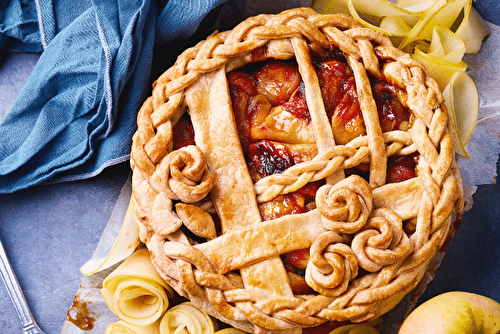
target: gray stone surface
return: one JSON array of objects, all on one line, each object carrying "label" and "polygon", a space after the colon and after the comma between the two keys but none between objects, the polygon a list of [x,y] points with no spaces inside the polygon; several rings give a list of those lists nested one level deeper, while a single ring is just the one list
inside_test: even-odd
[{"label": "gray stone surface", "polygon": [[[88,180],[36,187],[12,194],[0,195],[0,237],[37,323],[48,334],[59,333],[80,283],[82,276],[79,269],[92,255],[115,205],[117,199],[129,173],[128,162],[105,170],[101,175]],[[37,54],[13,54],[0,56],[0,120],[4,118],[26,81],[38,59]],[[4,286],[0,282],[0,334],[21,333],[22,328]]]}]

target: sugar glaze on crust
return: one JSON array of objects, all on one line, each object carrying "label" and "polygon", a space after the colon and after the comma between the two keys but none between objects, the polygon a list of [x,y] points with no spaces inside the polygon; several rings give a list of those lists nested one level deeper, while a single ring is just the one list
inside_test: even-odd
[{"label": "sugar glaze on crust", "polygon": [[[181,54],[174,65],[155,81],[152,95],[145,102],[138,115],[138,129],[134,136],[131,154],[135,211],[142,241],[147,245],[153,262],[159,273],[176,291],[213,316],[237,328],[250,332],[283,331],[293,333],[331,321],[361,322],[377,318],[391,309],[418,284],[434,255],[444,242],[451,222],[451,214],[462,210],[463,202],[461,178],[455,162],[450,127],[442,94],[424,66],[393,46],[386,36],[362,27],[353,19],[344,15],[320,15],[308,8],[297,8],[274,15],[261,15],[247,19],[230,31],[214,34]],[[232,112],[226,73],[253,61],[258,50],[271,59],[296,59],[303,82],[318,153],[313,159],[290,167],[281,174],[273,174],[253,183],[248,172]],[[329,48],[333,45],[341,49],[354,73],[358,97],[367,133],[343,145],[336,145],[321,97],[318,79],[311,62],[310,48]],[[382,133],[368,75],[393,83],[407,92],[407,105],[416,118],[408,131],[392,131]],[[327,180],[316,194],[316,210],[262,222],[257,205],[298,189],[316,180]],[[307,295],[293,295],[280,254],[309,247],[311,255],[305,274],[306,282],[318,293]],[[400,183],[386,183],[387,158],[395,154],[407,155],[420,154],[416,177]],[[173,150],[172,129],[189,107],[197,144]],[[346,178],[344,170],[369,162],[369,182],[355,174]],[[405,220],[414,221],[415,231],[409,235],[402,229]],[[215,213],[220,221],[221,231],[217,236],[212,217]],[[205,240],[199,242],[192,233]]]}]

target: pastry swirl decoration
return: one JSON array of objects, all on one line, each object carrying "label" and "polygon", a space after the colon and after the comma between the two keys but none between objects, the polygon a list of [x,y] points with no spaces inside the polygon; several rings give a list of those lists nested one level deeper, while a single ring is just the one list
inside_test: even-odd
[{"label": "pastry swirl decoration", "polygon": [[316,192],[316,205],[322,216],[322,224],[328,230],[340,233],[347,233],[352,234],[360,230],[365,225],[372,210],[372,195],[370,186],[365,180],[355,174],[333,185],[324,185]]},{"label": "pastry swirl decoration", "polygon": [[[191,298],[194,304],[203,306],[208,314],[221,316],[229,324],[247,331],[253,331],[255,326],[265,330],[287,331],[296,326],[311,327],[329,321],[346,321],[359,322],[376,318],[395,306],[420,280],[433,256],[444,242],[451,222],[450,213],[463,209],[462,184],[456,164],[443,96],[422,65],[388,43],[387,37],[363,28],[353,19],[343,15],[319,15],[309,9],[301,8],[274,15],[260,15],[246,20],[229,32],[217,33],[181,54],[175,64],[155,81],[152,96],[146,100],[138,115],[138,129],[133,139],[131,158],[136,217],[141,231],[141,238],[150,251],[152,260],[161,276],[180,294]],[[294,165],[283,172],[260,179],[255,185],[256,202],[266,202],[280,195],[296,191],[308,183],[324,179],[336,172],[368,162],[373,166],[380,162],[375,157],[386,158],[396,154],[405,155],[419,153],[418,182],[423,193],[416,218],[416,230],[410,237],[403,231],[401,218],[392,210],[373,207],[372,189],[384,186],[385,181],[370,183],[350,177],[334,185],[328,184],[318,190],[316,200],[317,209],[321,214],[323,233],[311,242],[311,257],[306,270],[306,282],[321,294],[305,299],[289,296],[274,296],[245,288],[217,271],[206,255],[193,246],[180,229],[182,223],[190,224],[188,218],[177,216],[172,202],[194,203],[207,200],[217,174],[211,172],[200,149],[196,145],[173,151],[172,129],[186,109],[185,92],[199,77],[224,66],[228,69],[251,62],[254,51],[265,50],[276,59],[288,59],[293,56],[290,38],[306,39],[311,48],[338,46],[352,63],[361,64],[366,68],[356,74],[366,80],[370,74],[377,78],[383,78],[407,92],[407,105],[416,117],[411,130],[378,133],[377,129],[344,145],[335,145],[323,150],[312,160]],[[359,267],[369,272],[360,276]]]},{"label": "pastry swirl decoration", "polygon": [[316,291],[325,296],[336,296],[340,295],[347,290],[349,282],[357,276],[358,270],[358,260],[349,246],[343,243],[344,239],[338,233],[332,232],[325,232],[316,239],[310,250],[311,258],[307,265],[305,277],[308,284]]},{"label": "pastry swirl decoration", "polygon": [[150,180],[153,185],[159,193],[165,192],[170,199],[175,200],[180,200],[185,203],[194,203],[199,201],[205,197],[212,188],[214,180],[212,173],[207,168],[203,154],[197,146],[191,145],[171,152],[165,157],[157,167]]},{"label": "pastry swirl decoration", "polygon": [[352,242],[352,248],[354,253],[359,261],[360,266],[364,269],[371,272],[376,272],[387,266],[403,260],[411,253],[411,246],[408,236],[403,232],[401,219],[392,211],[388,209],[376,209],[373,213],[370,219],[360,232],[356,234]]}]

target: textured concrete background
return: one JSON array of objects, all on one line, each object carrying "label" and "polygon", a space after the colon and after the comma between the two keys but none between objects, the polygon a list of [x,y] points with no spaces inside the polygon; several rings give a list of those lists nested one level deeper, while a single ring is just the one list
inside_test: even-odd
[{"label": "textured concrete background", "polygon": [[[0,195],[0,236],[34,316],[41,328],[48,334],[59,333],[80,283],[82,276],[79,269],[92,255],[114,207],[117,198],[129,174],[128,162],[103,171],[101,175],[89,180],[37,187],[9,195]],[[37,54],[3,54],[0,58],[0,121],[4,118],[26,82],[39,57]],[[0,334],[22,333],[22,327],[3,284],[0,284]]]}]

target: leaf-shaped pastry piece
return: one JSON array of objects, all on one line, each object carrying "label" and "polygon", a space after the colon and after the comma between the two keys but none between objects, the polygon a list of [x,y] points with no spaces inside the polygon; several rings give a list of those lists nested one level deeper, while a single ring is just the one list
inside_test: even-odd
[{"label": "leaf-shaped pastry piece", "polygon": [[185,226],[192,232],[196,235],[200,237],[208,239],[212,239],[216,237],[216,231],[214,222],[212,218],[209,214],[199,207],[194,205],[179,203],[175,205],[177,214]]}]

